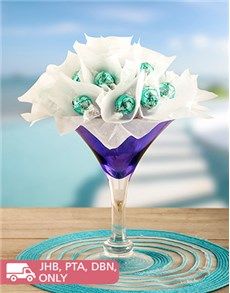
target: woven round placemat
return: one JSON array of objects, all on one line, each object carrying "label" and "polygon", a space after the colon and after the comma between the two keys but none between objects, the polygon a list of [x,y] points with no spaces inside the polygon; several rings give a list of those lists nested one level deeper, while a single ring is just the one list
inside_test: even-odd
[{"label": "woven round placemat", "polygon": [[[220,246],[203,239],[168,231],[142,230],[129,230],[128,235],[134,243],[136,250],[146,253],[154,259],[153,266],[144,271],[137,273],[121,275],[118,283],[110,285],[85,286],[76,284],[62,285],[58,284],[51,285],[39,284],[34,286],[50,292],[71,293],[75,292],[80,293],[133,293],[137,292],[142,293],[158,292],[183,293],[198,292],[200,293],[211,292],[228,285],[228,250]],[[57,259],[77,259],[82,253],[86,254],[95,249],[101,249],[102,243],[111,233],[107,230],[98,230],[96,231],[86,231],[64,235],[46,240],[30,247],[20,253],[17,257],[17,260]]]}]

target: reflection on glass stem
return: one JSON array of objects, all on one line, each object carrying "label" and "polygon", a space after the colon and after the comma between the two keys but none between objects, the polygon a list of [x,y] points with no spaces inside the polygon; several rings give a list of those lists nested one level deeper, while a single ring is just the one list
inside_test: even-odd
[{"label": "reflection on glass stem", "polygon": [[132,241],[128,240],[126,235],[125,218],[125,208],[127,196],[128,185],[131,175],[121,179],[118,179],[108,176],[109,184],[111,193],[112,213],[111,236],[104,244],[105,255],[106,254],[110,256],[120,254],[118,255],[123,255],[132,252],[133,246]]}]

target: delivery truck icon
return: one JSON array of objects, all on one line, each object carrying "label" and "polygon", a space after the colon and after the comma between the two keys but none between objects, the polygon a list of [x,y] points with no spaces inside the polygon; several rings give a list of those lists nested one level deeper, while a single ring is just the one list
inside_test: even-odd
[{"label": "delivery truck icon", "polygon": [[11,280],[12,282],[16,282],[18,278],[19,279],[25,279],[29,282],[32,282],[33,280],[36,276],[34,272],[32,271],[27,263],[7,263],[6,266],[6,278]]}]

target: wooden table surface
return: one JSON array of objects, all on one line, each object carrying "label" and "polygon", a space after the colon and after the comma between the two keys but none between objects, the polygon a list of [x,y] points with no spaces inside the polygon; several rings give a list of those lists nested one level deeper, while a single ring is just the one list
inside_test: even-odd
[{"label": "wooden table surface", "polygon": [[[0,259],[14,259],[17,254],[22,250],[31,245],[53,236],[84,230],[103,229],[108,229],[110,226],[110,210],[106,208],[6,208],[0,209],[2,226],[1,245],[1,249]],[[183,209],[169,208],[141,209],[131,208],[127,210],[127,226],[130,228],[138,228],[166,230],[184,233],[207,239],[217,244],[228,247],[228,209]],[[34,287],[25,285],[5,285],[0,288],[2,292],[9,292],[13,293],[22,292],[44,292]],[[229,292],[228,288],[223,288],[217,292],[225,293]]]}]

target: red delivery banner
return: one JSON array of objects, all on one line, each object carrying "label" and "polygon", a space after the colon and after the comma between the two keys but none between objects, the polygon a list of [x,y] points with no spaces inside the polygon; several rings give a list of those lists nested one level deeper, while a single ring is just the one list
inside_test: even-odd
[{"label": "red delivery banner", "polygon": [[0,260],[1,272],[1,284],[77,284],[112,284],[117,282],[119,278],[119,266],[116,261],[108,260],[78,260],[74,261],[70,260],[59,260],[55,261],[47,260],[38,260],[34,261],[30,260],[24,260],[20,261],[12,260]]}]

